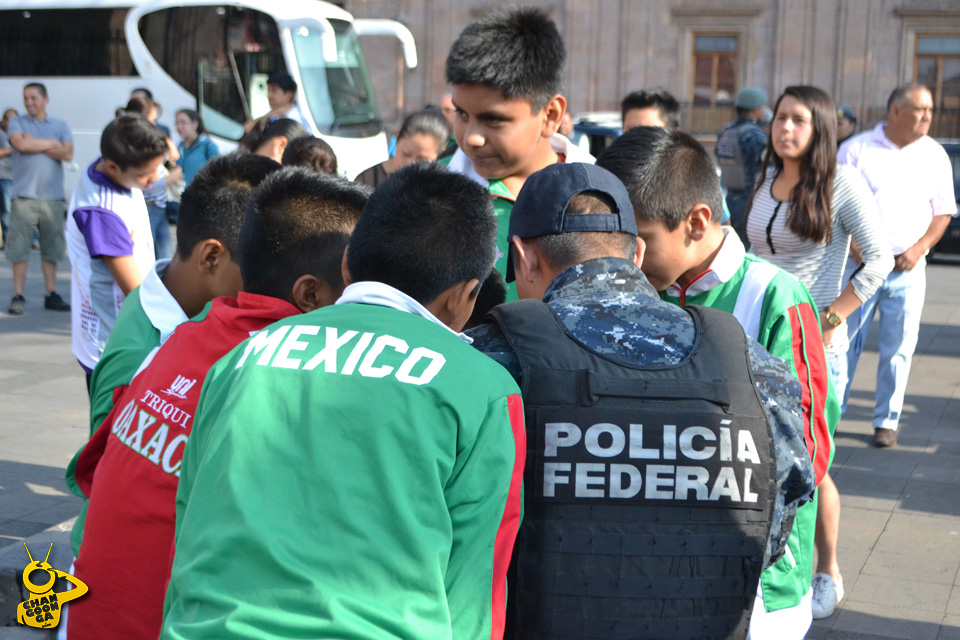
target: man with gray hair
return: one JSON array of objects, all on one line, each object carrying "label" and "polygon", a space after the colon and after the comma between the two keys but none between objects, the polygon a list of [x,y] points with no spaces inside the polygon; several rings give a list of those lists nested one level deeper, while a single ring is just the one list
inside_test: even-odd
[{"label": "man with gray hair", "polygon": [[[930,90],[922,85],[911,84],[897,87],[888,99],[888,119],[871,130],[857,135],[843,144],[838,153],[838,161],[857,167],[874,193],[895,259],[894,268],[878,291],[847,319],[850,326],[851,347],[848,353],[849,374],[852,378],[875,311],[880,310],[879,356],[873,424],[875,447],[890,447],[898,442],[898,429],[912,357],[917,341],[925,292],[925,254],[939,241],[956,209],[951,164],[943,147],[927,135],[932,121],[933,101]],[[857,266],[850,263],[847,276]]]}]

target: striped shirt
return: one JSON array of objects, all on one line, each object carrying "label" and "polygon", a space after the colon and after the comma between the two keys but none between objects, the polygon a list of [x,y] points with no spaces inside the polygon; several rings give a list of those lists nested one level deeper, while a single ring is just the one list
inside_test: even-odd
[{"label": "striped shirt", "polygon": [[863,258],[863,267],[851,280],[860,301],[866,301],[877,291],[893,267],[893,261],[876,203],[865,181],[852,166],[837,165],[832,203],[833,229],[831,243],[817,243],[797,236],[787,225],[791,203],[774,199],[771,190],[775,174],[765,178],[755,196],[747,219],[746,228],[752,252],[794,274],[807,287],[819,309],[826,308],[836,300],[844,285],[842,278],[852,237],[856,242]]}]

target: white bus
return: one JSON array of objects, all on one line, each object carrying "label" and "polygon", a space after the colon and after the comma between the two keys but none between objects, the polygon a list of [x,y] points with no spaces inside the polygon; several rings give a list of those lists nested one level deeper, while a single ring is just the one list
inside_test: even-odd
[{"label": "white bus", "polygon": [[0,1],[0,108],[13,107],[23,114],[22,87],[33,81],[45,83],[51,99],[48,113],[69,123],[75,138],[74,162],[67,165],[67,194],[71,193],[85,167],[99,155],[99,135],[119,107],[125,106],[132,88],[147,87],[164,109],[160,122],[172,127],[176,109],[196,108],[221,151],[232,150],[243,133],[243,122],[268,113],[266,78],[274,72],[286,71],[299,83],[298,106],[312,124],[312,133],[325,139],[335,150],[340,170],[349,177],[387,158],[387,145],[358,35],[392,35],[400,39],[408,68],[418,64],[412,33],[400,23],[387,20],[358,20],[334,5],[318,0],[160,0],[150,2],[103,0]]}]

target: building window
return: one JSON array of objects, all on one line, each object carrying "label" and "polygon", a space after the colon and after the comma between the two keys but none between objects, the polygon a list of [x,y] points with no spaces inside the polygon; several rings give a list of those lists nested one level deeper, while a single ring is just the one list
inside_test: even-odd
[{"label": "building window", "polygon": [[707,34],[695,33],[694,37],[693,58],[693,96],[695,104],[708,105],[733,105],[735,98],[737,83],[737,71],[739,67],[739,36],[728,34]]},{"label": "building window", "polygon": [[914,77],[916,81],[929,87],[933,94],[935,108],[945,110],[960,110],[960,35],[953,36],[935,35],[918,35],[916,39],[915,70]]}]

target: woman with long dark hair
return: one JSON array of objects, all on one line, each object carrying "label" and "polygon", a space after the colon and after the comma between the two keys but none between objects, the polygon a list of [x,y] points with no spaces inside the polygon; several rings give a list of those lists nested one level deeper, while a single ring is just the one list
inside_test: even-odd
[{"label": "woman with long dark hair", "polygon": [[[746,231],[754,253],[793,273],[808,288],[821,313],[822,337],[837,399],[841,399],[847,383],[846,354],[849,344],[844,319],[879,289],[894,263],[884,238],[882,223],[870,189],[855,168],[837,164],[836,109],[828,94],[813,86],[787,86],[776,103],[766,154],[746,222]],[[812,582],[812,617],[821,618],[830,616],[844,593],[836,553],[840,506],[837,488],[827,473],[820,484],[816,529],[817,573]],[[841,279],[853,239],[860,251],[861,267],[846,286]]]}]

